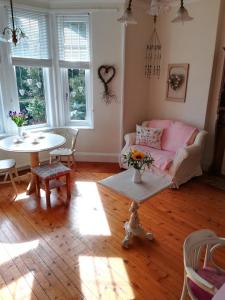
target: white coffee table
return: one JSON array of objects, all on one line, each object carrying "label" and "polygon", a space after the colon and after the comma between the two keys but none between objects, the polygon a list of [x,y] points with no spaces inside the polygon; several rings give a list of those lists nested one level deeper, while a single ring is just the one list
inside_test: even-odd
[{"label": "white coffee table", "polygon": [[167,176],[160,174],[156,174],[148,170],[146,170],[142,176],[142,183],[136,184],[132,182],[133,170],[132,168],[128,169],[128,170],[99,181],[100,184],[109,188],[131,199],[132,203],[130,209],[131,215],[129,221],[125,223],[124,227],[125,229],[125,237],[122,242],[123,247],[129,248],[130,243],[133,236],[137,236],[146,238],[152,241],[153,237],[153,234],[149,232],[146,232],[140,223],[139,219],[138,212],[139,205],[148,200],[158,193],[172,185],[171,179]]}]

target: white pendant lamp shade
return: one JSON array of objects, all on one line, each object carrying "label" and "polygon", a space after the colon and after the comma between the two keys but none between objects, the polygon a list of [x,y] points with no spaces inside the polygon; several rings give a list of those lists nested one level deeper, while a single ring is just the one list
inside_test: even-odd
[{"label": "white pendant lamp shade", "polygon": [[182,0],[181,1],[181,6],[177,12],[177,14],[176,18],[172,20],[173,23],[182,22],[182,23],[184,22],[193,20],[193,17],[190,16],[186,8],[184,7],[183,2]]},{"label": "white pendant lamp shade", "polygon": [[132,0],[130,0],[129,3],[129,4],[123,15],[118,19],[119,22],[125,24],[125,25],[132,24],[137,24],[137,22],[133,15],[131,7]]}]

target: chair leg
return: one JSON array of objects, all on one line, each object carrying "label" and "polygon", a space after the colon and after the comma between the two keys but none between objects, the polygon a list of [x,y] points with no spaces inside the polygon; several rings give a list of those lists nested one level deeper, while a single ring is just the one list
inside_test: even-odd
[{"label": "chair leg", "polygon": [[68,155],[67,160],[67,164],[69,168],[70,166],[70,155]]},{"label": "chair leg", "polygon": [[14,171],[14,173],[16,177],[17,182],[20,183],[20,177],[19,177],[17,168],[15,166]]},{"label": "chair leg", "polygon": [[[186,281],[186,277],[184,277],[184,280],[182,292],[180,300],[185,300],[187,295],[187,290]],[[185,274],[184,276],[186,276]]]},{"label": "chair leg", "polygon": [[7,171],[4,177],[4,181],[3,179],[4,182],[8,180],[7,179],[9,175],[9,173]]},{"label": "chair leg", "polygon": [[16,194],[17,195],[18,194],[15,182],[13,178],[12,172],[13,171],[9,170],[9,176],[13,187]]}]

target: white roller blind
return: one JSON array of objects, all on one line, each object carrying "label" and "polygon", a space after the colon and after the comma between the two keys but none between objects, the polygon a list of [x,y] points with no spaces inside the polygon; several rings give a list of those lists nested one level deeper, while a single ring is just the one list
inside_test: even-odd
[{"label": "white roller blind", "polygon": [[[16,26],[21,28],[24,33],[26,34],[27,38],[21,39],[20,43],[16,46],[12,45],[11,48],[12,53],[12,57],[24,58],[41,59],[49,59],[48,34],[48,15],[44,13],[40,13],[32,11],[22,10],[16,9],[15,12],[15,20]],[[9,11],[9,25],[11,28],[11,16]]]},{"label": "white roller blind", "polygon": [[89,43],[89,19],[88,15],[77,15],[75,16],[57,16],[58,43],[59,57],[60,61],[60,65],[65,67],[72,66],[78,67],[85,68],[89,67],[90,58]]}]

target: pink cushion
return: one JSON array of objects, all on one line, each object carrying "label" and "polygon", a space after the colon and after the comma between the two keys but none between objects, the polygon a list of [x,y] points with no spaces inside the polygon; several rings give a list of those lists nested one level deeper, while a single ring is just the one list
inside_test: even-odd
[{"label": "pink cushion", "polygon": [[[215,268],[211,267],[207,267],[207,268],[202,269],[197,272],[199,275],[210,283],[213,284],[218,290],[225,282],[225,275]],[[200,300],[211,300],[213,297],[214,296],[205,291],[198,286],[192,281],[189,278],[188,283],[188,284],[196,298]]]},{"label": "pink cushion", "polygon": [[161,150],[153,148],[147,146],[137,145],[133,145],[132,147],[131,145],[131,150],[137,150],[142,152],[146,154],[150,154],[153,157],[154,161],[153,165],[162,170],[168,170],[171,165],[175,156],[175,154],[176,153],[163,150]]},{"label": "pink cushion", "polygon": [[196,131],[196,128],[185,124],[181,122],[176,121],[169,127],[164,131],[162,142],[162,149],[175,152],[180,148],[184,148],[183,147],[188,145],[189,144],[191,139],[193,140],[193,136]]}]

